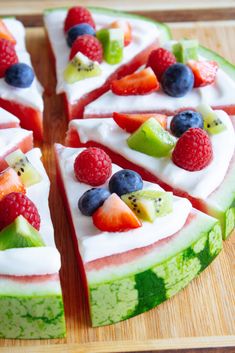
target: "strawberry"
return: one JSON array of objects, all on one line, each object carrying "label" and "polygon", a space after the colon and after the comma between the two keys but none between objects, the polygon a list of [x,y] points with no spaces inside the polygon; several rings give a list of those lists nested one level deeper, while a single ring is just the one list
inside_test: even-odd
[{"label": "strawberry", "polygon": [[213,155],[212,145],[208,135],[203,129],[199,128],[190,128],[179,138],[175,146],[175,148],[172,154],[172,159],[175,164],[181,168],[190,171],[196,171],[200,170],[204,168],[212,161]]},{"label": "strawberry", "polygon": [[92,217],[93,218],[93,222],[96,227],[102,231],[115,232],[121,232],[140,227],[141,226],[141,222],[127,205],[121,200],[117,194],[113,193],[106,200],[103,205],[96,210]]},{"label": "strawberry", "polygon": [[87,34],[78,37],[74,42],[71,49],[70,56],[70,60],[78,53],[76,52],[80,52],[86,56],[91,60],[100,63],[102,62],[103,54],[103,48],[101,44],[97,38],[91,35]]},{"label": "strawberry", "polygon": [[151,68],[147,68],[140,71],[127,76],[119,80],[114,80],[111,84],[112,93],[123,96],[128,95],[142,95],[150,93],[159,89],[160,86],[158,81],[152,69]]},{"label": "strawberry", "polygon": [[151,113],[145,114],[122,114],[115,112],[113,114],[113,118],[117,125],[128,132],[131,133],[135,131],[146,121],[150,118],[152,117],[156,119],[161,125],[164,129],[166,129],[167,119],[166,115],[158,114],[149,114]]},{"label": "strawberry", "polygon": [[11,167],[0,173],[0,200],[5,196],[10,193],[13,192],[20,192],[25,194],[26,192],[25,188],[19,177],[16,172]]},{"label": "strawberry", "polygon": [[194,75],[194,87],[201,87],[212,84],[215,80],[217,71],[218,70],[218,66],[217,62],[213,61],[199,61],[189,60],[187,64],[191,69]]},{"label": "strawberry", "polygon": [[132,30],[131,26],[129,22],[124,20],[116,20],[110,24],[110,28],[118,28],[123,29],[124,33],[124,46],[125,46],[129,45],[132,39]]},{"label": "strawberry", "polygon": [[16,44],[16,40],[15,39],[10,32],[4,23],[2,19],[0,19],[0,37],[1,39],[5,39],[9,41],[14,44]]},{"label": "strawberry", "polygon": [[4,39],[0,39],[0,78],[4,77],[5,73],[5,72],[8,68],[14,64],[18,63],[18,58],[16,54],[14,44],[8,40]]},{"label": "strawberry", "polygon": [[80,6],[76,6],[71,8],[70,8],[67,14],[64,24],[64,32],[67,32],[70,28],[74,26],[82,23],[86,23],[90,25],[95,29],[95,25],[94,21],[90,12],[87,8]]},{"label": "strawberry", "polygon": [[174,55],[169,51],[163,48],[159,48],[152,51],[149,56],[146,67],[151,67],[158,79],[161,81],[162,76],[165,71],[172,65],[176,63],[176,59]]}]

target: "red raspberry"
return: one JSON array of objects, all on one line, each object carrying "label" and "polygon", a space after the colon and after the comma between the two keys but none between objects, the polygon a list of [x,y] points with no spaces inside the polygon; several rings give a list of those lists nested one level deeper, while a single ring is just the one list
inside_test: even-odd
[{"label": "red raspberry", "polygon": [[110,158],[102,149],[94,147],[89,147],[77,156],[74,165],[74,170],[76,178],[81,182],[94,186],[98,186],[104,184],[106,180],[110,177],[112,170],[112,163]]},{"label": "red raspberry", "polygon": [[186,170],[191,171],[196,171],[200,170],[204,168],[212,161],[213,155],[212,145],[208,135],[205,131],[199,128],[190,128],[179,138],[177,142],[174,150],[172,154],[172,159],[175,164],[180,167]]},{"label": "red raspberry", "polygon": [[87,56],[90,60],[99,62],[100,63],[102,62],[103,54],[103,49],[101,44],[97,38],[91,35],[87,34],[78,37],[74,42],[71,49],[70,56],[70,60],[75,56],[78,51],[82,53]]},{"label": "red raspberry", "polygon": [[168,67],[176,63],[176,59],[174,55],[169,51],[163,48],[159,48],[154,50],[150,53],[147,63],[146,67],[150,66],[159,80],[161,80],[161,77]]},{"label": "red raspberry", "polygon": [[40,216],[37,209],[35,205],[25,194],[13,192],[4,197],[0,202],[0,230],[12,223],[19,215],[22,215],[35,229],[40,230]]},{"label": "red raspberry", "polygon": [[14,44],[8,40],[4,39],[0,39],[0,78],[4,77],[6,69],[12,65],[18,63],[18,58],[16,54]]},{"label": "red raspberry", "polygon": [[75,25],[81,24],[82,23],[86,23],[90,25],[95,29],[95,24],[91,14],[87,8],[80,6],[76,6],[71,8],[70,8],[67,14],[64,25],[64,32],[66,32],[72,27]]}]

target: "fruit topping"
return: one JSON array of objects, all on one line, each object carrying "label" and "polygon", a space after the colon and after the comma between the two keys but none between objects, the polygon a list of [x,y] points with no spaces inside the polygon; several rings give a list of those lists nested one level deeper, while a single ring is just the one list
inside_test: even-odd
[{"label": "fruit topping", "polygon": [[128,46],[130,43],[132,39],[132,30],[131,26],[129,22],[121,19],[115,21],[110,24],[110,28],[119,28],[123,30],[124,34],[124,46]]},{"label": "fruit topping", "polygon": [[143,189],[143,181],[140,175],[136,172],[132,170],[126,169],[122,169],[111,176],[109,183],[109,189],[111,193],[115,193],[120,196],[124,194],[125,194],[139,190]]},{"label": "fruit topping", "polygon": [[4,39],[10,41],[11,43],[16,44],[16,40],[15,39],[10,32],[4,23],[2,19],[0,19],[0,39]]},{"label": "fruit topping", "polygon": [[98,186],[104,184],[110,176],[112,172],[112,163],[110,157],[102,149],[94,147],[89,147],[79,154],[76,158],[74,165],[74,169],[75,175],[78,181],[94,186]]},{"label": "fruit topping", "polygon": [[34,73],[31,67],[28,65],[24,63],[18,63],[11,65],[5,72],[5,81],[10,85],[19,88],[26,88],[30,87],[34,79]]},{"label": "fruit topping", "polygon": [[165,130],[166,128],[167,123],[167,119],[166,115],[150,113],[148,114],[123,114],[115,112],[113,114],[113,118],[117,125],[128,132],[131,133],[135,131],[146,121],[151,117],[158,121]]},{"label": "fruit topping", "polygon": [[87,190],[80,198],[78,203],[78,207],[82,214],[86,216],[92,216],[92,215],[99,207],[103,205],[104,201],[110,196],[110,192],[107,189],[103,188],[94,188]]},{"label": "fruit topping", "polygon": [[197,60],[198,58],[198,41],[196,40],[190,40],[184,39],[186,40],[182,40],[174,44],[172,48],[174,54],[178,62],[185,64],[190,60]]},{"label": "fruit topping", "polygon": [[159,48],[154,50],[150,53],[147,63],[146,67],[151,67],[158,79],[161,81],[162,76],[164,72],[165,72],[167,68],[176,63],[176,59],[174,55],[169,51],[163,48]]},{"label": "fruit topping", "polygon": [[95,36],[95,31],[93,27],[88,24],[84,23],[81,24],[77,25],[76,25],[70,28],[67,33],[66,39],[68,46],[70,46],[71,47],[74,42],[78,37],[86,34],[90,35]]},{"label": "fruit topping", "polygon": [[210,84],[214,83],[218,69],[218,65],[217,62],[213,61],[194,61],[192,60],[188,62],[188,65],[191,69],[194,75],[194,87],[203,87]]},{"label": "fruit topping", "polygon": [[8,40],[4,39],[0,39],[0,78],[4,77],[5,73],[6,70],[12,65],[18,63],[18,58],[16,53],[14,44]]},{"label": "fruit topping", "polygon": [[93,215],[93,222],[96,227],[102,231],[113,232],[121,232],[140,227],[141,223],[139,220],[129,207],[115,194],[110,195],[109,197],[100,208],[97,209]]},{"label": "fruit topping", "polygon": [[162,77],[162,87],[164,92],[169,95],[173,97],[181,97],[185,96],[188,92],[192,90],[194,83],[194,76],[191,69],[187,66],[183,64],[179,63],[178,63],[171,65],[164,73]]},{"label": "fruit topping", "polygon": [[190,171],[198,171],[208,166],[212,159],[213,155],[212,145],[207,133],[207,132],[199,128],[191,128],[185,132],[178,140],[176,144],[175,148],[172,154],[172,159],[175,164],[181,168]]},{"label": "fruit topping", "polygon": [[35,229],[40,230],[40,216],[37,209],[35,205],[25,194],[21,193],[14,192],[5,196],[0,202],[0,230],[1,230],[13,222],[18,216],[22,215]]},{"label": "fruit topping", "polygon": [[160,86],[158,81],[152,69],[151,68],[147,68],[140,71],[127,76],[119,80],[115,80],[111,83],[111,87],[112,91],[114,94],[123,96],[128,95],[142,95],[150,93],[159,89]]},{"label": "fruit topping", "polygon": [[84,79],[101,75],[101,70],[99,64],[96,62],[92,61],[87,57],[80,52],[78,52],[68,64],[64,72],[64,78],[67,83],[71,84]]},{"label": "fruit topping", "polygon": [[80,6],[76,6],[69,9],[64,23],[64,31],[67,32],[70,28],[74,26],[82,23],[86,23],[93,27],[95,30],[95,24],[91,14],[87,8]]},{"label": "fruit topping", "polygon": [[121,62],[123,58],[124,37],[124,33],[123,29],[115,28],[111,28],[113,29],[101,29],[100,31],[96,32],[96,35],[100,42],[102,43],[104,55],[104,60],[109,64],[113,65],[117,64]]},{"label": "fruit topping", "polygon": [[14,169],[17,174],[20,178],[23,184],[27,187],[38,183],[41,182],[42,178],[40,174],[36,168],[32,165],[24,153],[19,149],[6,156],[5,159],[9,166]]},{"label": "fruit topping", "polygon": [[179,113],[174,116],[171,121],[170,126],[171,132],[172,132],[174,136],[179,137],[190,128],[199,128],[203,129],[203,120],[202,115],[198,112],[193,111],[189,110],[187,110]]},{"label": "fruit topping", "polygon": [[102,62],[103,54],[103,49],[101,44],[97,38],[92,35],[88,34],[84,34],[86,35],[79,36],[74,42],[71,49],[70,56],[70,60],[79,52],[81,53],[93,61],[98,61],[96,62],[100,63]]},{"label": "fruit topping", "polygon": [[0,200],[8,194],[12,192],[17,192],[24,193],[25,195],[26,191],[25,188],[21,180],[17,174],[11,167],[0,173]]},{"label": "fruit topping", "polygon": [[130,136],[127,141],[128,145],[130,148],[154,157],[162,157],[167,155],[175,145],[175,138],[172,136],[165,130],[162,127],[154,118],[149,118],[145,123],[141,125],[139,129]]},{"label": "fruit topping", "polygon": [[0,231],[0,250],[3,250],[15,248],[36,247],[40,247],[45,246],[45,244],[39,233],[24,217],[20,215],[10,224]]},{"label": "fruit topping", "polygon": [[172,212],[173,206],[173,200],[172,193],[168,192],[159,191],[151,190],[141,190],[128,194],[124,195],[120,198],[130,207],[137,217],[145,221],[153,222],[157,217],[161,217],[166,215]]},{"label": "fruit topping", "polygon": [[204,122],[204,129],[210,134],[217,134],[227,129],[225,125],[221,120],[216,113],[209,105],[202,103],[197,108],[197,109],[201,114],[203,118]]}]

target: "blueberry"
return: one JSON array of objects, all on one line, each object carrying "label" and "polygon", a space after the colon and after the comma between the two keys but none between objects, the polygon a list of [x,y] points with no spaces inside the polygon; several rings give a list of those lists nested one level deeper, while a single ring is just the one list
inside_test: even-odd
[{"label": "blueberry", "polygon": [[192,90],[194,83],[194,76],[192,71],[189,67],[185,65],[180,63],[176,63],[176,64],[171,65],[164,73],[162,77],[162,87],[164,92],[169,95],[173,97],[182,97],[186,95],[190,90]]},{"label": "blueberry", "polygon": [[34,79],[34,73],[31,67],[28,65],[24,63],[16,63],[11,66],[6,70],[5,75],[5,80],[9,85],[20,88],[25,88],[30,87]]},{"label": "blueberry", "polygon": [[170,126],[171,132],[177,137],[179,137],[190,128],[199,128],[203,129],[204,124],[202,115],[198,112],[188,110],[179,113],[174,116],[171,121]]},{"label": "blueberry", "polygon": [[131,170],[125,169],[122,170],[117,172],[110,178],[109,184],[109,188],[111,193],[115,193],[120,196],[124,194],[125,194],[139,190],[143,189],[143,182],[141,176],[137,173]]},{"label": "blueberry", "polygon": [[78,37],[82,35],[87,34],[95,36],[95,31],[93,27],[86,23],[81,23],[83,24],[76,25],[70,28],[67,33],[67,39],[66,37],[67,43],[71,48],[73,43],[77,38]]},{"label": "blueberry", "polygon": [[87,190],[80,198],[78,202],[78,207],[82,214],[88,216],[92,216],[92,215],[104,202],[110,195],[110,193],[107,189],[101,188],[94,188]]}]

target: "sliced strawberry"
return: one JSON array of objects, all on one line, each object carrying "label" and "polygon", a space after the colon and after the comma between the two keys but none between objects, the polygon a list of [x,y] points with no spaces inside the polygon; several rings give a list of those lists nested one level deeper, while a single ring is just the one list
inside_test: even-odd
[{"label": "sliced strawberry", "polygon": [[164,129],[166,129],[167,121],[167,116],[162,114],[149,114],[151,113],[145,114],[122,114],[115,112],[113,114],[113,118],[119,127],[131,133],[135,131],[146,121],[150,118],[152,117],[156,119],[161,125]]},{"label": "sliced strawberry", "polygon": [[110,28],[118,28],[123,29],[124,33],[124,46],[125,46],[129,45],[132,39],[132,30],[131,26],[129,22],[124,20],[117,20],[113,22],[112,22],[110,26]]},{"label": "sliced strawberry", "polygon": [[117,95],[125,96],[126,95],[142,95],[147,94],[159,89],[160,86],[156,76],[151,68],[147,68],[140,71],[130,75],[128,75],[123,78],[119,80],[114,80],[111,85],[112,92]]},{"label": "sliced strawberry", "polygon": [[0,38],[5,39],[10,41],[11,43],[16,44],[16,40],[15,39],[10,32],[4,23],[3,20],[0,19]]},{"label": "sliced strawberry", "polygon": [[113,193],[109,197],[100,208],[99,207],[92,216],[94,225],[102,231],[115,232],[121,232],[140,227],[141,223],[140,221],[132,211],[121,199],[117,194]]},{"label": "sliced strawberry", "polygon": [[187,64],[191,69],[194,75],[194,87],[202,87],[211,84],[215,81],[217,71],[219,66],[218,66],[217,62],[213,61],[198,61],[190,60]]},{"label": "sliced strawberry", "polygon": [[9,168],[0,174],[0,200],[7,195],[13,192],[26,193],[26,190],[24,186],[16,172],[11,168]]}]

